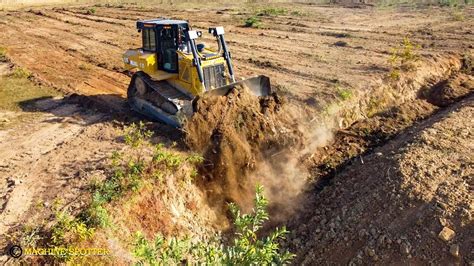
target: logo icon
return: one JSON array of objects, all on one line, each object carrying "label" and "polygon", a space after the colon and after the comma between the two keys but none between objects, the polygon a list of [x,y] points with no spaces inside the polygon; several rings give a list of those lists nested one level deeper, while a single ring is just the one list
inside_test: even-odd
[{"label": "logo icon", "polygon": [[14,245],[9,248],[9,255],[13,257],[14,258],[18,258],[22,255],[23,251],[21,247],[17,245]]}]

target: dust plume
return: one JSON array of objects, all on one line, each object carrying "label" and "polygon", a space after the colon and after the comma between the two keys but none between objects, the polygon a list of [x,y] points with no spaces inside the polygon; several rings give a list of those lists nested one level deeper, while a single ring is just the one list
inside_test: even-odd
[{"label": "dust plume", "polygon": [[262,97],[253,96],[245,87],[234,88],[226,97],[206,97],[196,100],[196,112],[187,124],[185,129],[187,133],[186,142],[191,149],[204,154],[205,162],[199,171],[203,179],[199,181],[201,186],[207,193],[210,203],[220,205],[230,201],[237,202],[244,210],[250,210],[253,204],[254,190],[256,182],[263,185],[271,204],[278,206],[278,211],[282,216],[286,216],[292,212],[297,205],[297,196],[304,190],[310,176],[308,170],[303,161],[305,157],[310,155],[317,148],[325,145],[332,139],[331,124],[313,120],[305,120],[307,116],[302,115],[301,110],[297,110],[276,94]]}]

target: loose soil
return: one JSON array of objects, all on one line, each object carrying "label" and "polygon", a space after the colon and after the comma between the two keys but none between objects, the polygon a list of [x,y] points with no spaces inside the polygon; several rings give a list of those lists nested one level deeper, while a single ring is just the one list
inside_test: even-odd
[{"label": "loose soil", "polygon": [[287,147],[301,145],[301,133],[291,128],[292,124],[284,115],[282,98],[275,94],[262,97],[253,96],[246,87],[236,87],[226,97],[209,96],[198,99],[195,105],[196,112],[185,127],[187,145],[192,150],[204,154],[205,161],[200,170],[202,187],[209,193],[210,202],[224,206],[223,202],[236,202],[243,207],[251,208],[255,185],[259,181],[258,177],[252,176],[261,162],[268,161],[271,154],[278,152]]}]

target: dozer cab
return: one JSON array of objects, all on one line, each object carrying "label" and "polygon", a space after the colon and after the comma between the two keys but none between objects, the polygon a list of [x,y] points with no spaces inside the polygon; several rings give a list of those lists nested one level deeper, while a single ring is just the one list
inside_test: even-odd
[{"label": "dozer cab", "polygon": [[243,80],[237,82],[234,74],[230,52],[225,41],[223,27],[209,28],[209,33],[215,37],[218,47],[217,51],[211,49],[202,44],[196,44],[196,40],[201,37],[203,32],[192,30],[186,20],[153,19],[151,20],[137,21],[137,29],[142,35],[142,47],[138,49],[131,49],[126,51],[123,56],[126,69],[133,74],[127,93],[128,101],[132,109],[144,115],[153,120],[157,120],[177,128],[181,127],[186,119],[193,115],[193,101],[199,97],[210,94],[217,95],[225,95],[233,88],[240,84],[248,89],[257,96],[269,95],[271,89],[268,76],[258,76]]}]

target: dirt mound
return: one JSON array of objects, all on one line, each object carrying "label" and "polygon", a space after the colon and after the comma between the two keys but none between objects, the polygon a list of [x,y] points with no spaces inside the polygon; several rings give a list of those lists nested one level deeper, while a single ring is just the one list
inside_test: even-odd
[{"label": "dirt mound", "polygon": [[284,103],[283,99],[276,94],[263,97],[257,97],[253,95],[244,87],[234,88],[226,97],[211,96],[198,99],[195,105],[196,112],[186,126],[185,130],[187,134],[186,140],[187,144],[192,150],[202,153],[206,159],[204,165],[200,170],[203,177],[204,175],[203,185],[211,196],[211,201],[221,199],[237,202],[243,206],[249,206],[251,203],[254,185],[259,177],[248,175],[255,171],[261,164],[286,147],[301,145],[301,133],[291,128],[287,118],[281,110]]},{"label": "dirt mound", "polygon": [[474,90],[474,80],[471,76],[461,73],[446,80],[444,80],[432,87],[427,96],[427,100],[431,103],[438,106],[443,107],[447,106],[453,103],[460,98],[461,98],[468,94]]}]

